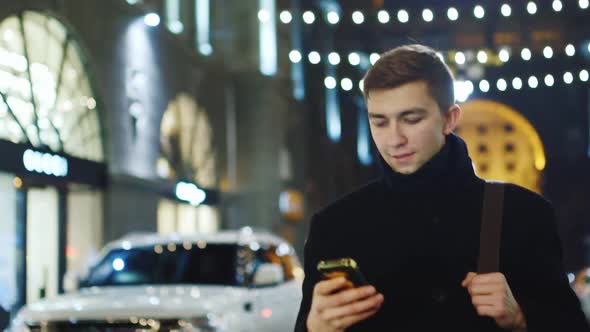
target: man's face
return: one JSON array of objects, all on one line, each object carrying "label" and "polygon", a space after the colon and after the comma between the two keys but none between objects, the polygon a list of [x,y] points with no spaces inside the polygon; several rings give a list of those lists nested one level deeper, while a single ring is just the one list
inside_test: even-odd
[{"label": "man's face", "polygon": [[445,141],[445,136],[452,132],[456,124],[460,111],[456,105],[450,108],[447,113],[442,114],[437,103],[428,92],[427,83],[423,81],[415,81],[391,89],[371,91],[367,103],[369,120],[372,136],[382,157],[394,171],[404,174],[411,174],[417,171],[441,149]]}]

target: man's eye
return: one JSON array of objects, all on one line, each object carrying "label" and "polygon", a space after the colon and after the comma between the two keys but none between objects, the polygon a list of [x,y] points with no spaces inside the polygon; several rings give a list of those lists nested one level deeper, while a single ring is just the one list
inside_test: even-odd
[{"label": "man's eye", "polygon": [[408,118],[404,118],[404,122],[411,124],[415,124],[419,122],[424,118],[421,117],[412,117]]},{"label": "man's eye", "polygon": [[386,121],[381,121],[375,120],[377,121],[372,121],[373,126],[378,127],[382,127],[386,125]]}]

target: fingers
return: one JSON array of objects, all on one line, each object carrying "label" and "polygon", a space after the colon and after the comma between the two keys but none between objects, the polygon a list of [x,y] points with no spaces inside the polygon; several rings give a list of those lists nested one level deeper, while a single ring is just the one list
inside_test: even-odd
[{"label": "fingers", "polygon": [[494,294],[494,295],[472,296],[472,302],[474,306],[502,306],[503,304],[504,297],[503,296]]},{"label": "fingers", "polygon": [[346,287],[348,280],[342,277],[332,279],[324,280],[317,283],[314,288],[314,295],[322,295],[324,296],[333,293],[338,290]]},{"label": "fingers", "polygon": [[504,297],[496,295],[490,295],[486,296],[476,296],[472,298],[472,302],[477,312],[481,316],[488,316],[497,319],[501,319],[510,315],[512,311],[510,306],[507,305],[504,301]]},{"label": "fingers", "polygon": [[354,288],[342,291],[332,295],[318,298],[317,309],[321,311],[329,308],[343,306],[350,303],[364,299],[375,294],[377,292],[373,286],[366,286],[364,287]]},{"label": "fingers", "polygon": [[468,287],[472,285],[476,285],[480,286],[487,285],[501,285],[506,283],[506,280],[503,274],[499,273],[479,274],[474,273],[470,271],[466,276],[462,283],[462,287]]},{"label": "fingers", "polygon": [[467,288],[474,306],[479,316],[487,316],[493,318],[498,326],[507,329],[513,329],[516,327],[526,326],[526,321],[523,316],[519,306],[513,296],[505,276],[501,273],[494,273],[475,275],[469,273],[461,284]]},{"label": "fingers", "polygon": [[379,309],[375,309],[369,311],[357,314],[356,315],[346,316],[340,319],[333,321],[331,325],[336,328],[339,329],[346,329],[352,325],[358,322],[366,319],[369,317],[373,316],[378,310]]},{"label": "fingers", "polygon": [[473,272],[468,272],[468,273],[462,282],[462,286],[465,287],[469,285],[475,276],[477,276],[477,274]]},{"label": "fingers", "polygon": [[493,303],[500,303],[502,302],[507,291],[507,285],[503,275],[499,273],[483,274],[478,275],[470,272],[466,277],[462,285],[468,289],[468,291],[472,298],[473,305],[482,304],[490,304],[493,302],[484,302],[487,301],[494,301]]},{"label": "fingers", "polygon": [[487,316],[493,318],[500,323],[511,322],[515,322],[518,315],[518,313],[513,312],[509,310],[505,306],[499,305],[479,305],[475,307],[475,308],[479,316]]},{"label": "fingers", "polygon": [[474,277],[472,281],[473,283],[482,284],[491,284],[504,283],[507,281],[502,273],[489,273],[487,274],[479,274]]},{"label": "fingers", "polygon": [[468,290],[469,292],[472,296],[481,295],[494,294],[499,293],[501,294],[505,292],[505,288],[503,284],[477,284],[474,282],[468,286]]},{"label": "fingers", "polygon": [[485,316],[495,318],[497,317],[499,313],[497,307],[489,305],[480,305],[475,308],[479,316]]},{"label": "fingers", "polygon": [[321,312],[321,317],[325,320],[336,320],[344,317],[356,315],[366,312],[370,311],[374,311],[380,308],[384,298],[382,294],[376,294],[363,300],[354,302],[343,306],[332,307],[328,308]]},{"label": "fingers", "polygon": [[318,282],[314,288],[311,309],[306,324],[314,330],[331,331],[342,331],[350,326],[375,314],[380,308],[384,300],[383,294],[378,294],[373,286],[367,286],[350,289],[346,287],[348,281],[342,277],[337,279],[329,280]]}]

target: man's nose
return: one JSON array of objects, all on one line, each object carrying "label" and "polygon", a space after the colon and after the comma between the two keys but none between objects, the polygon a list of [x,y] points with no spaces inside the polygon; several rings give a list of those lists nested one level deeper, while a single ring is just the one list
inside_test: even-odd
[{"label": "man's nose", "polygon": [[407,138],[403,129],[401,125],[397,123],[394,123],[389,129],[388,137],[389,145],[393,147],[400,147],[406,144],[407,142]]}]

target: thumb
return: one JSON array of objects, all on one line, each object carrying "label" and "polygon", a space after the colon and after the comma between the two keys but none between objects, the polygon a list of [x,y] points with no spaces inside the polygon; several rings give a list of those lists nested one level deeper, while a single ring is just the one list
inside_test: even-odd
[{"label": "thumb", "polygon": [[461,284],[463,286],[461,287],[466,287],[470,284],[472,280],[477,274],[473,272],[468,272]]}]

